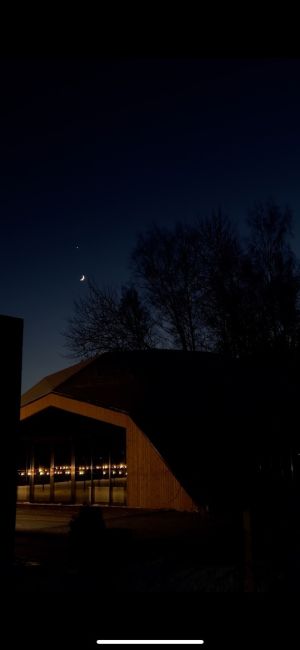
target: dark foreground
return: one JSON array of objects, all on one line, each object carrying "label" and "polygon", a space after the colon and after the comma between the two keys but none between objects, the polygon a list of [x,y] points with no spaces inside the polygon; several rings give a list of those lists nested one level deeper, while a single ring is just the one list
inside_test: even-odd
[{"label": "dark foreground", "polygon": [[[17,521],[14,571],[9,583],[15,623],[11,629],[11,641],[24,648],[97,648],[96,639],[116,639],[205,638],[205,648],[237,647],[241,648],[272,647],[300,647],[296,623],[298,617],[292,594],[298,588],[297,567],[289,571],[283,546],[284,530],[278,530],[277,538],[266,528],[264,550],[257,554],[254,569],[254,594],[245,594],[245,573],[243,539],[240,522],[236,517],[167,512],[133,511],[121,508],[103,508],[105,528],[101,542],[95,548],[91,539],[88,546],[74,549],[70,544],[69,522],[80,508],[23,505],[17,508]],[[283,611],[288,606],[288,621]],[[276,599],[269,600],[273,592]]]},{"label": "dark foreground", "polygon": [[207,516],[196,514],[129,510],[120,508],[102,508],[105,529],[95,548],[92,537],[74,549],[70,547],[69,524],[73,516],[79,511],[79,507],[32,506],[24,505],[17,508],[16,548],[16,586],[19,592],[27,592],[40,588],[52,591],[70,591],[79,585],[82,590],[92,589],[101,581],[101,588],[113,593],[140,592],[208,592],[238,591],[242,589],[242,572],[240,552],[241,541],[237,523],[229,519],[214,520]]},{"label": "dark foreground", "polygon": [[60,591],[67,592],[79,587],[84,590],[92,589],[100,583],[106,593],[163,592],[213,593],[218,592],[242,593],[246,590],[258,593],[300,593],[300,551],[297,538],[291,539],[290,527],[278,517],[272,525],[265,521],[260,533],[251,539],[253,564],[249,566],[241,518],[229,514],[214,516],[206,514],[163,511],[132,510],[124,508],[92,508],[101,513],[105,528],[97,538],[93,532],[87,530],[75,547],[70,541],[70,521],[80,512],[81,507],[18,505],[15,545],[15,569],[14,580],[17,591],[29,593],[39,588],[55,592]]}]

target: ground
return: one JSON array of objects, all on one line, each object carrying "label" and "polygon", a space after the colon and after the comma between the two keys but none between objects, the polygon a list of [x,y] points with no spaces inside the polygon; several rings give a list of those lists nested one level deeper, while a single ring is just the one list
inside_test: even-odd
[{"label": "ground", "polygon": [[[86,531],[75,547],[70,541],[70,522],[80,511],[80,506],[37,505],[21,504],[17,508],[15,547],[15,585],[18,592],[37,590],[40,586],[49,591],[72,591],[75,585],[81,584],[84,589],[93,589],[96,581],[101,580],[108,593],[187,592],[192,593],[223,592],[240,593],[248,589],[246,580],[250,568],[246,564],[245,541],[241,517],[227,514],[219,515],[136,509],[121,507],[102,507],[94,506],[92,510],[102,514],[106,529],[98,537]],[[252,540],[253,561],[250,570],[252,574],[254,592],[299,593],[300,577],[300,541],[284,520],[277,517],[270,522],[265,518],[259,532]]]},{"label": "ground", "polygon": [[[288,584],[282,577],[282,565],[276,554],[280,546],[267,528],[264,555],[260,552],[255,567],[255,591],[284,591],[284,598],[270,602],[255,596],[255,600],[249,600],[250,594],[243,594],[245,570],[240,520],[235,517],[166,511],[132,510],[125,508],[101,508],[106,527],[104,535],[95,548],[87,535],[87,546],[72,551],[69,538],[70,522],[79,511],[79,507],[32,505],[17,506],[17,516],[14,571],[10,584],[13,599],[8,626],[13,647],[80,649],[96,648],[96,638],[205,638],[205,648],[238,648],[299,647],[299,643],[287,645],[287,635],[293,638],[298,615],[287,596]],[[284,615],[284,600],[288,605],[288,612]]]},{"label": "ground", "polygon": [[217,519],[198,513],[183,513],[171,511],[134,510],[125,508],[101,508],[106,527],[105,536],[96,551],[89,549],[87,553],[90,561],[89,570],[84,569],[78,552],[76,557],[70,555],[69,529],[70,520],[79,512],[80,507],[28,505],[17,506],[16,541],[15,552],[18,591],[36,589],[37,583],[54,590],[68,590],[78,577],[86,583],[93,582],[93,573],[98,575],[105,570],[106,578],[106,589],[116,592],[207,591],[240,591],[242,576],[240,562],[240,533],[234,520],[221,518]]}]

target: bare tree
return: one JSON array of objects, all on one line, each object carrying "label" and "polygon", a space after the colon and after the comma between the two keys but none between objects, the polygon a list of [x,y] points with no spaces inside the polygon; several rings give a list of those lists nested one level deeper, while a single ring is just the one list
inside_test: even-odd
[{"label": "bare tree", "polygon": [[248,309],[248,321],[251,326],[252,350],[292,350],[299,346],[299,298],[300,282],[299,265],[291,248],[290,241],[292,234],[292,215],[289,209],[282,210],[272,202],[265,205],[258,205],[252,212],[248,220],[249,232],[246,255],[246,268],[244,278]]},{"label": "bare tree", "polygon": [[299,265],[291,249],[290,240],[292,233],[292,216],[290,210],[282,210],[272,202],[255,206],[248,220],[249,235],[244,248],[232,228],[230,222],[219,214],[213,216],[210,220],[200,222],[198,226],[201,233],[201,250],[204,256],[202,267],[207,275],[206,280],[206,298],[203,304],[204,321],[214,337],[215,350],[235,356],[241,356],[281,350],[285,351],[295,349],[299,344],[299,296],[300,284]]},{"label": "bare tree", "polygon": [[86,297],[74,302],[74,314],[68,321],[67,327],[64,333],[66,347],[70,350],[71,356],[78,358],[89,358],[106,351],[117,350],[146,349],[154,345],[153,334],[153,323],[147,308],[143,305],[137,292],[134,287],[123,287],[120,294],[117,290],[109,288],[101,289],[94,282],[88,281],[88,293]]},{"label": "bare tree", "polygon": [[145,297],[148,306],[152,311],[161,340],[164,344],[174,346],[186,350],[194,350],[201,346],[199,323],[199,303],[201,292],[198,275],[198,262],[197,239],[196,233],[193,228],[179,224],[172,230],[161,228],[155,225],[148,233],[139,236],[137,244],[132,255],[132,267],[135,278]]},{"label": "bare tree", "polygon": [[155,226],[145,235],[140,235],[132,257],[132,265],[134,276],[145,296],[149,309],[153,310],[154,316],[162,334],[173,346],[188,350],[206,350],[219,348],[223,350],[226,346],[225,341],[231,326],[230,320],[232,316],[230,302],[236,275],[236,269],[239,259],[239,249],[237,241],[229,221],[219,213],[206,220],[200,221],[194,226],[178,224],[172,231]]},{"label": "bare tree", "polygon": [[121,291],[121,297],[119,302],[118,313],[119,339],[122,343],[123,349],[134,349],[138,350],[151,348],[155,347],[157,340],[156,341],[154,322],[146,306],[143,304],[136,288],[133,285],[129,287],[123,287]]},{"label": "bare tree", "polygon": [[146,233],[139,236],[131,258],[133,284],[119,291],[99,288],[93,283],[89,283],[87,297],[75,303],[73,316],[69,321],[65,334],[66,344],[74,356],[85,358],[107,350],[144,349],[157,346],[172,347],[190,351],[201,350],[215,351],[234,357],[254,354],[270,350],[299,348],[300,336],[299,300],[300,290],[299,266],[290,247],[291,214],[270,203],[255,208],[248,221],[249,231],[248,242],[243,246],[230,220],[219,211],[207,219],[203,219],[192,225],[179,223],[171,229],[154,226]]},{"label": "bare tree", "polygon": [[242,261],[242,251],[238,236],[228,218],[219,211],[212,214],[211,218],[199,221],[197,225],[199,279],[202,289],[201,312],[201,321],[204,325],[209,336],[211,349],[236,356],[240,345],[241,329],[241,283],[240,272]]}]

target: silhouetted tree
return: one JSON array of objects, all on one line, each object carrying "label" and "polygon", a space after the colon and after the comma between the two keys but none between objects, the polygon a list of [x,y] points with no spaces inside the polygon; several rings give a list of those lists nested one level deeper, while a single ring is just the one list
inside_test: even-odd
[{"label": "silhouetted tree", "polygon": [[201,322],[205,326],[206,337],[210,342],[210,348],[221,353],[236,355],[239,349],[241,333],[240,310],[242,295],[241,279],[240,275],[242,262],[242,251],[238,236],[228,218],[220,212],[214,213],[210,219],[198,221],[197,229],[199,264],[199,280],[202,290],[202,298],[199,307],[201,311]]},{"label": "silhouetted tree", "polygon": [[284,352],[295,350],[299,345],[299,297],[300,283],[299,264],[292,251],[289,241],[292,234],[292,216],[290,210],[282,210],[271,202],[265,205],[258,205],[248,218],[249,233],[242,275],[244,311],[247,315],[247,339],[245,347],[248,353],[268,351],[277,351]]},{"label": "silhouetted tree", "polygon": [[214,349],[227,350],[233,331],[234,312],[237,308],[236,292],[240,253],[238,240],[229,221],[219,212],[207,220],[200,221],[194,226],[179,224],[172,230],[165,229],[155,226],[145,235],[140,235],[132,256],[132,266],[134,275],[160,330],[161,335],[171,345],[185,350]]},{"label": "silhouetted tree", "polygon": [[123,349],[147,349],[155,346],[154,323],[147,308],[142,302],[137,290],[133,285],[129,287],[123,287],[121,293],[121,297],[118,308],[119,337]]},{"label": "silhouetted tree", "polygon": [[166,344],[186,350],[194,350],[201,346],[201,330],[199,326],[199,302],[201,298],[201,288],[199,280],[197,234],[194,228],[179,223],[174,229],[170,230],[154,226],[148,233],[139,236],[137,244],[132,255],[132,267],[135,279],[145,298],[147,305],[153,316],[160,336],[160,340]]},{"label": "silhouetted tree", "polygon": [[70,350],[72,357],[88,358],[106,351],[119,350],[146,349],[153,346],[153,323],[147,308],[143,305],[138,294],[134,287],[123,287],[120,294],[116,289],[100,289],[94,282],[88,281],[88,292],[86,297],[74,302],[74,314],[68,321],[67,329],[64,333],[66,347]]},{"label": "silhouetted tree", "polygon": [[255,207],[248,220],[249,234],[247,242],[243,244],[229,219],[219,212],[192,225],[179,223],[169,230],[155,225],[146,233],[139,236],[131,257],[133,284],[120,290],[102,289],[89,282],[87,297],[75,303],[74,314],[65,333],[66,344],[74,356],[85,358],[104,351],[145,349],[157,346],[172,347],[190,351],[209,350],[235,357],[254,355],[277,350],[294,350],[299,347],[300,335],[299,298],[300,282],[299,265],[289,245],[292,220],[290,210],[280,210],[273,202]]}]

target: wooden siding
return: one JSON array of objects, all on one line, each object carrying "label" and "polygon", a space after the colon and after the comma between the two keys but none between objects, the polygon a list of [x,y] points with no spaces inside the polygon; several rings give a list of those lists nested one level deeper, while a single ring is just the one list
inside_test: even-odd
[{"label": "wooden siding", "polygon": [[197,506],[183,488],[169,469],[160,455],[150,441],[140,429],[136,425],[131,419],[127,431],[127,448],[126,452],[128,471],[127,494],[127,505],[130,507],[140,507],[158,509],[172,509],[186,511],[193,511],[197,510]]},{"label": "wooden siding", "polygon": [[47,408],[52,407],[64,410],[76,414],[101,421],[124,428],[128,427],[129,416],[127,414],[105,408],[56,394],[50,394],[22,407],[21,406],[20,419],[23,420]]},{"label": "wooden siding", "polygon": [[127,488],[127,506],[158,509],[172,509],[184,511],[194,511],[198,508],[177,480],[165,463],[163,459],[147,437],[135,424],[127,414],[119,412],[56,394],[51,393],[31,403],[21,407],[20,420],[25,419],[49,407],[53,407],[115,425],[126,429],[126,462],[128,467]]}]

